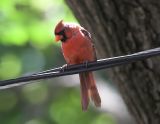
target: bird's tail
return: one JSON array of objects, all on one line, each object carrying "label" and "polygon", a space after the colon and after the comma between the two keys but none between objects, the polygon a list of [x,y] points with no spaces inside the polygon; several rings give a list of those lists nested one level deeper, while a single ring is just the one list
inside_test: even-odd
[{"label": "bird's tail", "polygon": [[87,110],[89,102],[89,98],[90,96],[93,101],[95,105],[95,106],[100,107],[101,105],[101,101],[96,85],[93,75],[93,73],[91,72],[84,72],[79,74],[81,86],[81,96],[82,108],[84,111]]}]

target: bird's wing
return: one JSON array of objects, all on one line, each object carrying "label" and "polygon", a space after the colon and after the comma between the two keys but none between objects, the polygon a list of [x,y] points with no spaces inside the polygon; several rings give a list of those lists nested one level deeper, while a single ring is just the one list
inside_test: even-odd
[{"label": "bird's wing", "polygon": [[95,60],[97,60],[95,47],[94,43],[91,37],[91,35],[86,29],[82,28],[81,29],[80,31],[84,34],[83,35],[88,38],[92,45],[94,54]]}]

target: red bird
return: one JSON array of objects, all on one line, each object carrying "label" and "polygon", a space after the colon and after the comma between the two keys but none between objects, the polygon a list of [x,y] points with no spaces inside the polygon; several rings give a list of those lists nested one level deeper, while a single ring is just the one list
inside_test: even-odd
[{"label": "red bird", "polygon": [[[88,61],[95,61],[97,60],[96,57],[94,45],[92,41],[90,33],[85,29],[79,25],[74,23],[65,23],[62,21],[60,21],[57,25],[55,29],[55,41],[57,41],[61,40],[62,44],[62,49],[63,55],[68,65],[84,63]],[[91,97],[91,98],[94,102],[95,106],[100,107],[101,105],[101,100],[98,92],[92,72],[84,72],[79,74],[81,86],[81,98],[82,108],[84,111],[87,110],[89,102],[89,98]]]}]

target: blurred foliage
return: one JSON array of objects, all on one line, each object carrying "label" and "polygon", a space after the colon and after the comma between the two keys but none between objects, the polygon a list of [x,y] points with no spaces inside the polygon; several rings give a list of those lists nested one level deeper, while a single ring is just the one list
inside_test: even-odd
[{"label": "blurred foliage", "polygon": [[23,92],[23,94],[26,100],[26,102],[28,102],[32,104],[37,104],[41,103],[45,101],[48,95],[48,94],[47,90],[48,92],[47,87],[44,83],[40,83],[36,82],[38,83],[31,84],[24,86],[22,90]]},{"label": "blurred foliage", "polygon": [[[61,52],[60,48],[60,44],[54,43],[54,27],[59,20],[63,19],[66,21],[76,21],[76,20],[67,6],[63,0],[1,0],[0,5],[0,72],[0,80],[17,77],[24,74],[28,74],[57,66],[64,64],[64,61]],[[74,88],[69,88],[59,87],[55,85],[53,87],[52,84],[59,83],[54,81],[54,80],[44,80],[23,86],[4,90],[0,90],[0,123],[5,124],[54,124],[52,123],[61,124],[79,124],[83,123],[88,124],[114,124],[113,119],[109,116],[105,114],[98,112],[91,107],[88,112],[82,112],[80,102],[80,93]]]}]

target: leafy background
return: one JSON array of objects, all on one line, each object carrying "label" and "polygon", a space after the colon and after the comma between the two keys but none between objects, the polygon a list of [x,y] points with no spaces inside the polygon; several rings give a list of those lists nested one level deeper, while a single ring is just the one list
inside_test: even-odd
[{"label": "leafy background", "polygon": [[[54,67],[59,66],[65,63],[60,48],[60,44],[54,42],[54,27],[59,20],[63,19],[67,21],[77,22],[71,11],[67,6],[63,0],[1,0],[0,3],[0,71],[0,80],[18,77],[25,74],[26,75],[31,73],[40,71],[48,69]],[[70,86],[66,85],[71,81],[67,80],[63,81],[55,78],[55,79],[35,81],[33,83],[17,87],[1,90],[0,91],[0,123],[3,124],[71,124],[115,124],[115,121],[112,116],[102,111],[98,110],[91,106],[87,112],[82,112],[80,103],[80,99],[79,86],[72,85]],[[65,84],[61,82],[65,82]]]}]

